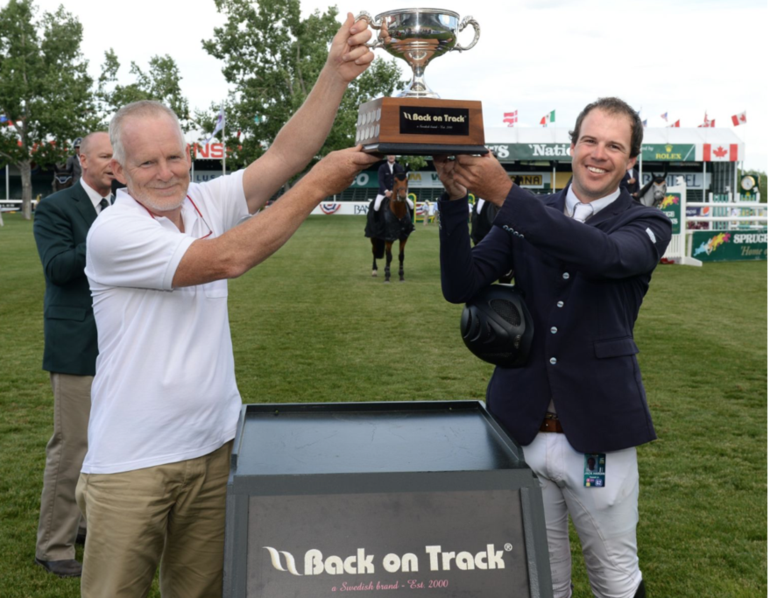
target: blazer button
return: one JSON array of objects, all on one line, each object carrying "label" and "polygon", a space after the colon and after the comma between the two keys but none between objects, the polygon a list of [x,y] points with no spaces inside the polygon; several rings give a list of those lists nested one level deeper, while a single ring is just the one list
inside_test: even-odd
[{"label": "blazer button", "polygon": [[556,327],[551,327],[550,331],[552,334],[556,334],[558,332],[558,328]]},{"label": "blazer button", "polygon": [[564,302],[562,301],[558,301],[557,303],[557,307],[560,308],[562,308],[564,306]]},{"label": "blazer button", "polygon": [[557,359],[554,357],[553,357],[549,359],[550,364],[555,365],[557,363]]},{"label": "blazer button", "polygon": [[571,277],[570,276],[568,272],[566,272],[562,274],[563,278],[563,279],[567,280]]}]

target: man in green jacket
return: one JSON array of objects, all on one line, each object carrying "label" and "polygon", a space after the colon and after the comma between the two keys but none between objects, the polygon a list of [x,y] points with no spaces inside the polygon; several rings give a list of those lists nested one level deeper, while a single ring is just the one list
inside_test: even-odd
[{"label": "man in green jacket", "polygon": [[45,276],[44,321],[45,343],[43,369],[49,372],[54,396],[54,432],[46,448],[46,462],[36,547],[35,562],[58,577],[76,577],[81,575],[81,565],[75,558],[75,539],[86,530],[74,496],[80,470],[87,448],[87,431],[90,408],[90,394],[98,349],[91,294],[84,271],[86,260],[86,235],[99,212],[110,205],[110,187],[113,179],[111,166],[112,150],[107,132],[95,132],[83,139],[80,149],[81,178],[73,186],[47,197],[37,206],[33,230]]}]

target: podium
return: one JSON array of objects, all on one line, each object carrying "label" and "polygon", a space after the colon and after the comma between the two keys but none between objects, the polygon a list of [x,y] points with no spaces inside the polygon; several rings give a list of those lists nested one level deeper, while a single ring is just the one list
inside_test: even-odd
[{"label": "podium", "polygon": [[473,401],[294,404],[250,404],[243,407],[234,444],[227,494],[224,577],[225,598],[331,598],[346,594],[401,598],[482,596],[486,598],[551,598],[552,592],[541,492],[535,476],[524,462],[522,451],[480,402]]}]

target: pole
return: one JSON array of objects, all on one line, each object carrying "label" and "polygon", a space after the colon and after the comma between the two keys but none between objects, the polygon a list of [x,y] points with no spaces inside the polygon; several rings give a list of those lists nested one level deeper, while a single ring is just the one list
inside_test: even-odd
[{"label": "pole", "polygon": [[222,125],[222,132],[223,154],[223,159],[222,163],[223,167],[223,176],[227,175],[226,174],[226,156],[227,152],[225,131],[226,121],[224,114],[224,102],[221,106],[221,112],[223,116]]},{"label": "pole", "polygon": [[10,201],[9,186],[9,166],[10,165],[6,164],[5,168],[5,172],[6,194],[6,199]]},{"label": "pole", "polygon": [[702,192],[702,200],[705,204],[706,200],[706,174],[707,176],[706,169],[706,163],[704,160],[703,165],[703,171]]}]

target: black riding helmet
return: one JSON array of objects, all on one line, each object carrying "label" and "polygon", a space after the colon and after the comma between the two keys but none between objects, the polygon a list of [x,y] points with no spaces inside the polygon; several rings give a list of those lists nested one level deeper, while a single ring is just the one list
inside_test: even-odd
[{"label": "black riding helmet", "polygon": [[461,332],[463,340],[471,352],[481,359],[500,367],[509,368],[523,367],[527,362],[534,332],[533,320],[520,291],[510,284],[494,284],[480,291],[464,307],[461,319]]}]

